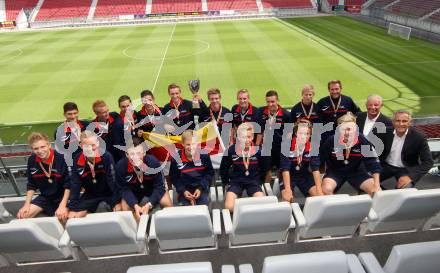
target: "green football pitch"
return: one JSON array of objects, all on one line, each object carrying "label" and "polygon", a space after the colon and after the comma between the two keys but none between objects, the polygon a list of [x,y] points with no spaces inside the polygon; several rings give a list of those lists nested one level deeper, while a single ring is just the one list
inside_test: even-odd
[{"label": "green football pitch", "polygon": [[191,79],[200,78],[203,92],[211,87],[218,87],[222,92],[224,105],[230,107],[234,104],[236,91],[242,87],[251,90],[251,99],[254,105],[263,105],[265,92],[272,88],[279,92],[282,105],[288,107],[300,100],[300,88],[307,83],[313,84],[317,91],[316,100],[327,94],[326,81],[333,79],[342,79],[344,93],[353,97],[363,109],[367,94],[376,93],[382,95],[385,100],[384,112],[388,114],[397,109],[409,109],[419,116],[438,114],[440,99],[440,46],[413,38],[408,41],[389,36],[385,30],[343,17],[327,16],[279,20],[275,19],[139,26],[55,30],[0,34],[0,140],[3,144],[24,143],[29,132],[39,130],[52,135],[55,127],[63,119],[62,106],[64,102],[73,101],[79,105],[81,119],[92,119],[91,104],[95,99],[104,99],[117,112],[117,98],[124,93],[136,99],[143,88],[153,90],[158,104],[162,106],[168,101],[166,88],[169,83],[175,82],[183,86],[185,97],[191,97],[186,82]]}]

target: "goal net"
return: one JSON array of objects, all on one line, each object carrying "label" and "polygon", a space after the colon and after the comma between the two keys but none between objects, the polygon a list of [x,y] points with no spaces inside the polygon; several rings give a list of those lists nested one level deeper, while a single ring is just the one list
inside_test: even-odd
[{"label": "goal net", "polygon": [[409,27],[393,23],[390,23],[388,29],[388,34],[390,35],[399,37],[403,39],[408,40],[410,39],[411,29],[411,27]]}]

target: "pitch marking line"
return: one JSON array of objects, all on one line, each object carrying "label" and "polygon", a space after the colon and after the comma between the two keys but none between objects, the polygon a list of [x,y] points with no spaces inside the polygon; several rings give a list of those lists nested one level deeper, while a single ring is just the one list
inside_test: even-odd
[{"label": "pitch marking line", "polygon": [[174,26],[171,34],[167,45],[164,53],[162,59],[157,75],[152,89],[152,92],[154,92],[160,75],[162,70],[169,47],[173,38],[173,37],[177,24],[174,24]]},{"label": "pitch marking line", "polygon": [[[195,41],[205,45],[206,46],[202,49],[198,51],[196,51],[190,54],[188,54],[172,57],[166,57],[165,60],[173,60],[180,59],[193,56],[202,54],[209,50],[211,46],[210,43],[203,40],[195,39],[174,39],[173,41],[177,42],[178,41]],[[162,60],[162,58],[142,58],[133,56],[129,54],[129,50],[133,47],[132,46],[128,46],[130,47],[125,48],[122,52],[123,55],[129,58],[140,61],[153,61]],[[149,44],[158,42],[162,42],[165,40],[150,40],[145,44]]]}]

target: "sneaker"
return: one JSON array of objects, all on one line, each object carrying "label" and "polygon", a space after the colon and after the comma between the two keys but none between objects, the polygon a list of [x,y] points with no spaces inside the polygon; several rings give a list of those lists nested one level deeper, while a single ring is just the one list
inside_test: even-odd
[{"label": "sneaker", "polygon": [[431,168],[428,173],[431,175],[436,176],[440,176],[440,171],[439,167],[433,167],[435,168]]}]

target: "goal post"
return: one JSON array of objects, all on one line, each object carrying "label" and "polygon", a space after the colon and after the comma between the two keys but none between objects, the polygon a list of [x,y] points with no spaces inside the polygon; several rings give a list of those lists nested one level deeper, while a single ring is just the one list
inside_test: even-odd
[{"label": "goal post", "polygon": [[389,23],[388,30],[388,34],[390,35],[399,37],[403,39],[408,40],[410,39],[411,29],[412,31],[411,27],[409,27],[393,23]]}]

